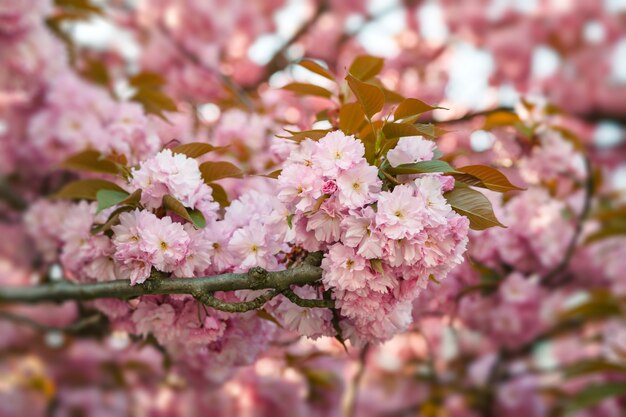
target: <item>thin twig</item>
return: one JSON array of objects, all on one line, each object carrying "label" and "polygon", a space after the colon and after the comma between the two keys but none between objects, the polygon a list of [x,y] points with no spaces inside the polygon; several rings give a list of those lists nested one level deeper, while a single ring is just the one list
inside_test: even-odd
[{"label": "thin twig", "polygon": [[164,36],[170,41],[183,57],[199,68],[219,78],[220,82],[230,91],[234,94],[241,103],[245,105],[248,110],[252,111],[256,110],[256,106],[244,89],[238,85],[228,76],[222,73],[219,69],[213,68],[205,64],[198,56],[188,49],[172,35],[170,31],[162,23],[158,27]]},{"label": "thin twig", "polygon": [[348,387],[344,399],[343,408],[345,417],[355,417],[357,405],[359,388],[366,368],[366,360],[370,345],[368,343],[360,350],[357,370]]},{"label": "thin twig", "polygon": [[9,185],[4,177],[0,177],[0,200],[7,202],[8,206],[18,211],[24,211],[28,206],[27,201],[21,196],[14,191]]},{"label": "thin twig", "polygon": [[67,333],[77,333],[87,328],[102,322],[103,318],[100,314],[93,314],[67,326],[62,327],[50,326],[40,323],[26,316],[20,315],[7,311],[0,311],[0,320],[6,320],[21,325],[33,328],[33,329],[44,332],[50,332],[55,331]]},{"label": "thin twig", "polygon": [[300,297],[290,289],[286,289],[282,291],[282,295],[283,295],[287,298],[293,303],[301,307],[308,308],[333,308],[334,304],[333,300],[315,299],[304,299]]},{"label": "thin twig", "polygon": [[585,221],[589,215],[594,188],[594,181],[591,163],[588,157],[584,156],[586,175],[584,191],[585,193],[583,207],[581,212],[576,221],[575,229],[573,234],[566,249],[564,256],[559,264],[544,276],[541,281],[543,285],[549,285],[553,283],[553,280],[566,270],[575,252],[578,241],[582,232],[583,226]]},{"label": "thin twig", "polygon": [[271,76],[276,72],[286,67],[290,64],[289,60],[285,58],[285,54],[288,48],[292,46],[296,42],[307,32],[311,29],[328,8],[327,0],[321,0],[317,8],[312,16],[300,26],[300,28],[288,39],[283,44],[274,54],[268,63],[264,67],[264,72],[262,77],[253,85],[246,88],[246,91],[252,91],[257,89],[262,84],[268,81]]}]

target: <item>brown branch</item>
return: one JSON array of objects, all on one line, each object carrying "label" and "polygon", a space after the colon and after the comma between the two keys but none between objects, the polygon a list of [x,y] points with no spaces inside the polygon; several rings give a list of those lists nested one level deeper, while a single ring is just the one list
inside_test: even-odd
[{"label": "brown branch", "polygon": [[560,263],[543,277],[541,281],[543,285],[549,285],[554,283],[553,280],[563,273],[568,267],[575,252],[577,244],[583,229],[583,225],[588,216],[590,211],[592,198],[594,189],[594,181],[592,167],[589,158],[585,156],[584,159],[586,174],[584,190],[584,202],[582,210],[576,221],[574,233],[567,247],[563,258]]},{"label": "brown branch", "polygon": [[11,188],[4,177],[0,177],[0,199],[6,202],[8,206],[18,211],[24,211],[28,206],[27,201],[18,194]]},{"label": "brown branch", "polygon": [[0,287],[0,304],[21,303],[59,302],[69,300],[77,300],[82,301],[103,298],[112,298],[125,299],[148,295],[187,294],[196,297],[204,297],[218,291],[230,291],[246,289],[258,290],[263,289],[275,289],[281,291],[287,289],[292,285],[303,285],[315,283],[321,279],[322,271],[316,264],[320,257],[310,257],[308,261],[297,267],[281,271],[269,272],[262,268],[256,267],[245,273],[230,273],[212,276],[196,278],[151,278],[142,284],[131,286],[129,280],[118,280],[88,284],[76,284],[68,282],[61,282],[31,287]]},{"label": "brown branch", "polygon": [[356,417],[356,409],[358,397],[358,392],[366,367],[366,358],[370,345],[366,344],[360,351],[359,356],[357,371],[351,381],[346,391],[343,404],[344,416],[349,417]]},{"label": "brown branch", "polygon": [[192,63],[192,64],[210,74],[217,77],[220,81],[242,104],[246,106],[249,111],[254,111],[256,106],[247,93],[228,76],[224,74],[218,69],[207,66],[198,56],[188,49],[172,35],[170,31],[164,25],[160,23],[158,27],[162,34],[170,41],[183,57]]},{"label": "brown branch", "polygon": [[254,83],[254,85],[248,87],[244,90],[250,92],[256,90],[260,85],[268,81],[272,75],[288,66],[290,62],[285,56],[286,50],[296,42],[314,26],[315,24],[328,8],[327,0],[320,0],[319,4],[313,15],[306,21],[299,28],[274,54],[268,63],[264,67],[264,71],[262,77]]}]

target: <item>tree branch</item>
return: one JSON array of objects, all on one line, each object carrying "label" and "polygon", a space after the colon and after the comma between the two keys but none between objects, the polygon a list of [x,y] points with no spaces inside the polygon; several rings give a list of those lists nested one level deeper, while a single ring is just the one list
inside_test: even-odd
[{"label": "tree branch", "polygon": [[552,284],[554,279],[556,278],[566,270],[575,252],[578,241],[583,229],[583,225],[588,216],[590,211],[592,198],[594,190],[594,181],[592,167],[589,158],[585,156],[584,159],[586,174],[584,189],[584,201],[582,210],[576,221],[575,229],[571,239],[567,247],[563,258],[560,263],[543,277],[542,284],[547,285]]},{"label": "tree branch", "polygon": [[0,303],[24,303],[59,302],[69,300],[78,300],[82,301],[103,298],[112,298],[125,299],[148,295],[187,294],[199,297],[218,291],[273,289],[281,291],[287,289],[292,285],[302,285],[311,284],[320,280],[322,276],[322,269],[316,265],[319,256],[311,256],[302,265],[282,271],[268,272],[262,268],[256,267],[245,273],[230,273],[212,276],[196,278],[152,278],[142,284],[131,286],[129,280],[118,280],[88,284],[76,284],[68,282],[62,282],[30,287],[0,287]]},{"label": "tree branch", "polygon": [[262,84],[268,81],[272,74],[286,67],[290,62],[284,57],[286,50],[302,37],[318,20],[328,8],[327,0],[321,0],[313,15],[306,21],[302,25],[274,54],[268,63],[264,67],[264,72],[261,78],[251,86],[246,88],[246,91],[252,91],[257,89]]},{"label": "tree branch", "polygon": [[4,177],[0,177],[0,200],[7,202],[8,206],[18,211],[24,211],[28,206],[28,202],[24,199],[11,188]]}]

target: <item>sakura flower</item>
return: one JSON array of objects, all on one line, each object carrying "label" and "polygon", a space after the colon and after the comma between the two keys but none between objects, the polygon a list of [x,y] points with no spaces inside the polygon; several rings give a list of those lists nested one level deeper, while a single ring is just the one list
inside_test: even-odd
[{"label": "sakura flower", "polygon": [[143,240],[141,246],[144,251],[153,254],[153,264],[158,270],[166,272],[172,272],[181,262],[185,260],[190,243],[190,239],[182,224],[173,222],[170,217],[165,217],[152,223],[142,231],[142,236]]},{"label": "sakura flower", "polygon": [[195,208],[197,197],[196,191],[204,185],[197,161],[182,154],[173,154],[170,149],[165,149],[152,158],[141,163],[139,169],[134,169],[132,173],[131,186],[142,189],[141,202],[149,208],[158,208],[164,195],[170,194],[180,201],[187,207]]},{"label": "sakura flower", "polygon": [[400,239],[411,236],[421,231],[424,225],[422,219],[425,208],[423,200],[414,196],[412,187],[408,185],[400,185],[395,187],[392,192],[382,192],[379,197],[378,204],[378,210],[376,220],[383,233],[391,239]]},{"label": "sakura flower", "polygon": [[237,268],[241,270],[247,270],[255,266],[260,266],[267,269],[273,269],[278,265],[274,256],[281,248],[276,242],[272,241],[272,237],[268,235],[267,231],[263,225],[256,221],[248,226],[235,231],[229,243],[231,248],[238,256],[241,261]]},{"label": "sakura flower", "polygon": [[435,142],[424,139],[422,136],[416,136],[414,137],[404,137],[400,138],[395,148],[388,151],[387,158],[392,167],[396,167],[400,165],[414,163],[433,159],[435,147]]},{"label": "sakura flower", "polygon": [[363,143],[352,136],[346,136],[340,131],[334,131],[327,134],[324,138],[320,139],[312,157],[315,164],[327,175],[333,176],[338,174],[340,170],[346,170],[356,165],[362,161],[365,151]]},{"label": "sakura flower", "polygon": [[378,169],[364,161],[358,165],[341,173],[337,179],[337,183],[339,190],[339,202],[349,208],[358,208],[374,201],[374,194],[380,191],[382,182],[378,177]]},{"label": "sakura flower", "polygon": [[335,244],[329,248],[328,255],[325,256],[322,262],[322,268],[324,271],[323,278],[323,282],[327,285],[343,290],[354,290],[365,287],[367,280],[372,277],[368,267],[369,261],[355,253],[354,249],[340,244]]}]

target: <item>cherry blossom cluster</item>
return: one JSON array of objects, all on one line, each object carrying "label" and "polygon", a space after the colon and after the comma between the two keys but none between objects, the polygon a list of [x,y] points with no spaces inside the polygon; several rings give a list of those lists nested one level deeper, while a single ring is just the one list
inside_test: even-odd
[{"label": "cherry blossom cluster", "polygon": [[[289,157],[279,178],[279,198],[291,211],[291,225],[296,231],[295,242],[308,250],[327,250],[322,264],[324,285],[332,290],[342,315],[346,318],[346,333],[368,340],[384,340],[406,328],[411,322],[411,304],[432,277],[443,278],[451,268],[461,262],[467,241],[468,220],[452,211],[443,195],[453,184],[451,178],[436,174],[415,175],[390,189],[383,190],[378,168],[366,162],[363,142],[336,130],[316,142],[309,139],[302,141],[299,146]],[[433,159],[435,144],[420,137],[401,138],[396,147],[388,152],[387,159],[392,166]]]}]

